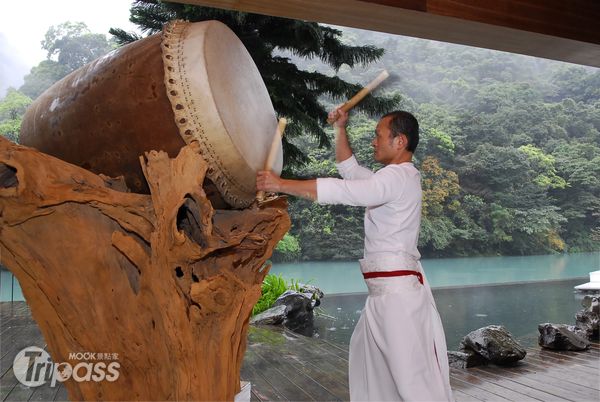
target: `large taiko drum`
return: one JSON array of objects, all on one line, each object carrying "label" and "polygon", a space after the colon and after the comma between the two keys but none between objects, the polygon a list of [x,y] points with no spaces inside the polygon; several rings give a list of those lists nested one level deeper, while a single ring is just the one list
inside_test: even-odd
[{"label": "large taiko drum", "polygon": [[[217,21],[193,23],[173,21],[166,25],[161,34],[154,35],[125,46],[75,71],[44,92],[29,108],[23,120],[20,141],[24,144],[95,172],[115,177],[123,174],[128,187],[135,192],[148,192],[138,157],[148,150],[164,150],[173,158],[185,143],[200,141],[203,156],[209,165],[204,188],[213,202],[224,201],[227,205],[237,208],[247,207],[255,198],[255,175],[264,165],[277,125],[275,113],[264,83],[251,57],[237,36],[225,25]],[[282,166],[281,146],[273,170],[280,173]]]}]

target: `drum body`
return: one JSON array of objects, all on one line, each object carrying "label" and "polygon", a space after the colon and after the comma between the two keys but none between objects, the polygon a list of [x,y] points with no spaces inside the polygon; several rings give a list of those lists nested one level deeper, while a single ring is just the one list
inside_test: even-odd
[{"label": "drum body", "polygon": [[[193,141],[200,142],[202,155],[209,165],[204,189],[218,207],[222,200],[228,205],[237,208],[247,207],[255,198],[255,177],[258,170],[262,169],[277,125],[275,113],[263,81],[248,52],[234,33],[222,23],[215,21],[195,23],[173,21],[166,25],[162,33],[142,39],[114,51],[75,71],[55,84],[34,101],[25,114],[21,129],[21,143],[92,171],[114,177],[122,175],[131,191],[146,193],[148,189],[138,157],[148,150],[164,150],[173,158],[182,146]],[[282,166],[281,146],[273,169],[280,173]]]}]

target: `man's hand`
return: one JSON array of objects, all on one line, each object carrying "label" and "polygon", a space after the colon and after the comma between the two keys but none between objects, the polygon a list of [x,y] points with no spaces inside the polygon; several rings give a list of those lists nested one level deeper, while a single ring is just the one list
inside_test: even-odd
[{"label": "man's hand", "polygon": [[347,124],[349,113],[344,111],[340,108],[338,108],[334,110],[329,112],[328,116],[328,120],[332,120],[334,121],[333,125],[335,126],[333,127],[345,128]]},{"label": "man's hand", "polygon": [[281,187],[281,183],[282,179],[276,174],[271,171],[258,171],[256,181],[256,186],[258,191],[275,192],[280,192],[282,191]]},{"label": "man's hand", "polygon": [[260,171],[257,173],[256,184],[257,190],[259,191],[284,193],[312,200],[317,200],[317,184],[315,179],[309,180],[290,180],[282,179],[276,174],[271,171]]},{"label": "man's hand", "polygon": [[347,137],[346,126],[348,122],[349,114],[340,108],[337,108],[328,114],[329,119],[335,119],[333,126],[335,127],[336,137],[335,147],[336,155],[336,162],[339,163],[346,160],[352,156],[353,152]]}]

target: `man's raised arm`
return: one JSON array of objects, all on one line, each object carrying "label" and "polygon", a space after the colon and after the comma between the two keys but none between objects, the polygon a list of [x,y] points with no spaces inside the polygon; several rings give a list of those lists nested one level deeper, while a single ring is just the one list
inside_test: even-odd
[{"label": "man's raised arm", "polygon": [[335,110],[330,112],[328,116],[329,120],[335,120],[333,124],[336,134],[336,140],[335,144],[336,150],[336,162],[338,163],[342,162],[346,160],[352,156],[353,152],[350,146],[347,135],[346,127],[348,120],[348,113],[340,109]]}]

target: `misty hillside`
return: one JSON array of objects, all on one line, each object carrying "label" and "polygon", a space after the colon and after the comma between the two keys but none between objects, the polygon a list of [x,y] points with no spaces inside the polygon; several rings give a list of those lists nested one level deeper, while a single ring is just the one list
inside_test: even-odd
[{"label": "misty hillside", "polygon": [[[421,142],[414,157],[423,177],[424,201],[420,248],[425,256],[515,255],[538,254],[551,252],[600,250],[600,69],[484,49],[344,28],[345,41],[362,45],[369,44],[386,49],[383,59],[364,68],[340,68],[339,75],[344,79],[365,84],[385,68],[392,75],[378,91],[398,93],[402,96],[401,108],[415,113],[421,124]],[[362,209],[342,206],[320,206],[295,198],[290,208],[294,225],[278,258],[313,260],[346,259],[360,258],[362,254]],[[312,141],[305,140],[298,146],[309,150],[309,165],[289,171],[290,177],[337,176],[332,150],[318,149]],[[355,153],[362,162],[374,169],[370,143],[376,120],[354,112],[349,129]],[[318,61],[307,61],[289,56],[304,69],[336,74]],[[338,102],[324,98],[331,107]]]}]

